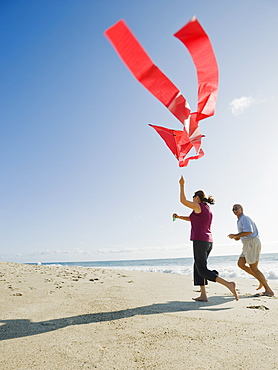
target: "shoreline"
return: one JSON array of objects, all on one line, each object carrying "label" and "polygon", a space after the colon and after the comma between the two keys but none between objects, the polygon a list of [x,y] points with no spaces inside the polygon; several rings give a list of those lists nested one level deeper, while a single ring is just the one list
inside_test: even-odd
[{"label": "shoreline", "polygon": [[[275,350],[278,346],[278,320],[277,315],[278,301],[276,297],[255,297],[257,284],[253,279],[235,279],[240,301],[235,301],[233,296],[224,286],[210,282],[207,288],[209,302],[196,302],[191,299],[199,294],[193,285],[191,276],[184,275],[102,268],[34,265],[0,262],[0,285],[1,289],[0,308],[0,342],[1,354],[0,364],[3,369],[111,369],[211,369],[212,367],[242,369],[278,369],[278,354]],[[278,296],[278,282],[270,281],[272,289]]]},{"label": "shoreline", "polygon": [[[153,259],[131,260],[101,261],[83,261],[73,262],[67,261],[42,262],[23,263],[29,265],[57,266],[74,267],[86,267],[123,270],[132,271],[161,272],[192,276],[193,264],[193,257],[188,258],[175,258]],[[244,271],[238,268],[237,263],[238,255],[231,255],[229,256],[210,256],[208,263],[209,268],[219,271],[219,275],[225,279],[254,279]],[[259,267],[269,281],[278,280],[278,253],[273,253],[269,254],[261,254]]]}]

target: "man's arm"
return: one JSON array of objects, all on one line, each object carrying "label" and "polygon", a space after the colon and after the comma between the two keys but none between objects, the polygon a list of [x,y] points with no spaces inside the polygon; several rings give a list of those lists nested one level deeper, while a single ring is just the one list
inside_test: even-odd
[{"label": "man's arm", "polygon": [[253,233],[251,232],[241,232],[237,234],[230,234],[227,236],[231,239],[238,240],[240,240],[241,237],[244,237],[249,235]]},{"label": "man's arm", "polygon": [[[235,234],[229,234],[228,237],[232,239],[238,240],[243,237],[245,237],[253,233],[253,230],[252,225],[249,218],[243,215],[245,217],[241,217],[238,222],[238,231],[241,230],[243,230]],[[244,230],[248,230],[249,231],[244,231]]]}]

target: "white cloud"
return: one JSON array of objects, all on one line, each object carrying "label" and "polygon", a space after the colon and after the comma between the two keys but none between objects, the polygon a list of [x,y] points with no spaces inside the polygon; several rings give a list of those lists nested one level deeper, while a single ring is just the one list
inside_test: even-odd
[{"label": "white cloud", "polygon": [[80,254],[85,255],[90,254],[90,251],[84,250],[77,248],[72,248],[74,249],[65,250],[67,249],[62,250],[58,249],[47,249],[29,252],[27,253],[16,253],[15,255],[16,257],[31,256],[37,256],[42,255],[40,256],[46,255],[44,256],[57,255],[61,255],[76,254]]},{"label": "white cloud", "polygon": [[87,254],[88,252],[89,251],[78,249],[80,248],[72,248],[74,249],[64,250],[58,250],[60,249],[54,250],[43,250],[38,252],[38,254],[46,255],[57,254]]},{"label": "white cloud", "polygon": [[135,251],[137,249],[129,248],[101,248],[96,251],[101,254],[120,253],[130,253]]},{"label": "white cloud", "polygon": [[169,246],[154,246],[150,247],[148,246],[136,248],[102,248],[97,250],[97,252],[102,254],[117,253],[128,253],[142,251],[163,251],[180,250],[184,250],[185,247],[182,243],[181,245]]},{"label": "white cloud", "polygon": [[256,101],[254,98],[250,97],[242,96],[244,97],[233,99],[229,104],[230,109],[232,110],[232,114],[236,116],[240,115],[241,114],[252,105],[256,103]]}]

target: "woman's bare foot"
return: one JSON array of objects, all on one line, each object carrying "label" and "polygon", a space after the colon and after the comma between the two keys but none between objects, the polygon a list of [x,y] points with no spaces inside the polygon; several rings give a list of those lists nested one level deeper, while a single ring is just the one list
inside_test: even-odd
[{"label": "woman's bare foot", "polygon": [[191,298],[196,301],[208,302],[208,298],[206,297],[200,296],[196,298]]},{"label": "woman's bare foot", "polygon": [[216,282],[217,282],[225,286],[231,291],[234,296],[236,300],[237,301],[239,300],[238,295],[236,291],[236,284],[233,282],[228,282],[228,281],[224,279],[219,276],[216,277]]},{"label": "woman's bare foot", "polygon": [[239,298],[238,299],[238,295],[236,291],[236,284],[233,282],[229,282],[227,286],[230,291],[231,291],[234,296],[236,300],[237,302]]}]

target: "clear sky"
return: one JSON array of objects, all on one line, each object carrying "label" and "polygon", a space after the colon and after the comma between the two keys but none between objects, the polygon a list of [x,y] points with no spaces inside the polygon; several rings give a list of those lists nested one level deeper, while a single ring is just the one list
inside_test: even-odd
[{"label": "clear sky", "polygon": [[[116,0],[0,0],[0,48],[1,52],[0,117],[0,259],[5,261],[32,262],[108,260],[187,257],[192,255],[189,238],[190,224],[179,220],[172,222],[172,212],[188,216],[189,211],[179,203],[179,179],[182,174],[186,180],[186,191],[190,198],[195,190],[202,189],[215,197],[213,230],[214,238],[213,255],[240,254],[241,244],[227,238],[227,234],[236,232],[236,218],[231,211],[233,203],[243,203],[245,213],[257,222],[264,252],[277,252],[277,200],[278,178],[277,174],[278,100],[278,0],[198,0]],[[119,20],[124,19],[154,62],[180,89],[194,111],[196,107],[197,85],[195,68],[187,50],[173,35],[195,15],[211,39],[218,63],[220,75],[219,91],[215,116],[200,122],[203,135],[204,157],[182,168],[161,139],[147,123],[177,129],[183,129],[175,117],[132,76],[104,35],[104,31]]]}]

